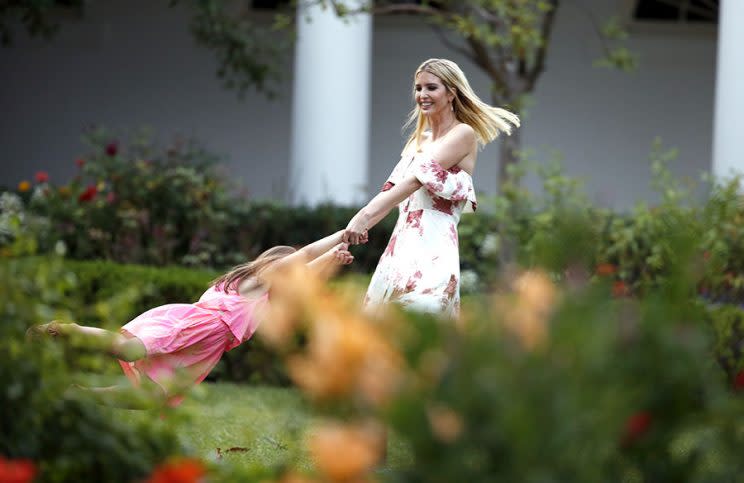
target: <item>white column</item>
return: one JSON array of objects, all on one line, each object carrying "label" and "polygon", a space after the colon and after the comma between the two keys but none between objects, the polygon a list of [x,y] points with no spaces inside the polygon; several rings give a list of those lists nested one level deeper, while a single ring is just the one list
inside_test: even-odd
[{"label": "white column", "polygon": [[[340,20],[330,8],[323,9],[318,6],[304,6],[301,1],[298,9],[297,32],[298,37],[295,49],[291,157],[289,191],[293,204],[317,204],[328,200],[345,206],[365,203],[367,196],[371,86],[371,48],[372,20],[369,14],[358,14]],[[349,7],[361,5],[358,0],[346,2]]]},{"label": "white column", "polygon": [[719,14],[717,63],[713,147],[713,174],[717,180],[728,178],[735,172],[744,173],[744,0],[722,0]]}]

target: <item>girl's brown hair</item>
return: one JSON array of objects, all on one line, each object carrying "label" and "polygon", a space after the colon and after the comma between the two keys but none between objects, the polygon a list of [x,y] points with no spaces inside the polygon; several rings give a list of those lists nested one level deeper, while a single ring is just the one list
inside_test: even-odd
[{"label": "girl's brown hair", "polygon": [[244,280],[258,275],[271,264],[291,254],[297,252],[295,248],[288,246],[275,246],[261,253],[255,260],[236,266],[226,273],[212,281],[211,285],[226,293],[233,291],[237,292],[240,285]]}]

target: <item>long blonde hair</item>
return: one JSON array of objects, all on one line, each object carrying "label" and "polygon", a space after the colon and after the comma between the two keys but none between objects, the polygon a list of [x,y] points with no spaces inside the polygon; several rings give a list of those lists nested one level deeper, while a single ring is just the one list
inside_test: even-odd
[{"label": "long blonde hair", "polygon": [[[482,101],[471,88],[464,74],[457,64],[449,60],[432,58],[425,61],[419,66],[414,75],[413,88],[413,95],[415,100],[415,91],[416,77],[423,72],[427,72],[439,78],[447,90],[455,95],[452,104],[455,116],[458,121],[469,125],[474,129],[479,147],[482,147],[497,138],[501,131],[511,135],[513,127],[519,127],[520,121],[518,116],[505,109],[492,106]],[[407,121],[404,125],[404,129],[415,123],[415,128],[408,139],[404,147],[404,151],[412,144],[418,149],[423,134],[428,124],[426,117],[420,112],[420,108],[417,104],[410,113]]]},{"label": "long blonde hair", "polygon": [[211,285],[226,293],[233,291],[238,292],[239,285],[246,279],[257,276],[262,271],[270,265],[278,260],[296,252],[295,248],[288,246],[275,246],[261,253],[255,260],[237,266],[211,282]]}]

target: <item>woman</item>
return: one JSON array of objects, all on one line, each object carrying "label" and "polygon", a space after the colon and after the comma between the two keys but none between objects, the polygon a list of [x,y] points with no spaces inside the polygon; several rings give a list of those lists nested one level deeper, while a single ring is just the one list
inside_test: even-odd
[{"label": "woman", "polygon": [[456,317],[459,312],[459,289],[460,279],[457,225],[464,208],[477,208],[472,175],[475,168],[478,149],[492,141],[502,132],[509,134],[514,126],[519,126],[519,117],[503,109],[493,107],[481,101],[471,88],[464,74],[454,62],[444,59],[429,59],[420,65],[414,75],[414,99],[416,104],[406,125],[416,124],[401,154],[401,159],[378,194],[350,220],[342,240],[355,244],[397,204],[400,212],[394,231],[372,278],[364,304],[374,306],[392,301],[410,309]]}]

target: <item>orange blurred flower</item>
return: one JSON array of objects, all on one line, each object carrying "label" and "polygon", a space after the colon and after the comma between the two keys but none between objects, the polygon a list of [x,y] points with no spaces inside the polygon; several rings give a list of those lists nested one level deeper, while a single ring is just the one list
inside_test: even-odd
[{"label": "orange blurred flower", "polygon": [[67,187],[66,185],[64,186],[60,186],[58,189],[59,194],[64,197],[68,197],[71,193],[71,190],[68,185]]},{"label": "orange blurred flower", "polygon": [[614,282],[612,288],[612,292],[613,296],[617,297],[621,297],[629,295],[629,290],[625,282],[619,280]]},{"label": "orange blurred flower", "polygon": [[321,483],[319,480],[313,479],[300,474],[293,472],[291,472],[284,475],[277,483]]},{"label": "orange blurred flower", "polygon": [[608,263],[603,263],[596,266],[596,271],[597,275],[602,276],[607,276],[615,274],[618,271],[615,265]]},{"label": "orange blurred flower", "polygon": [[450,408],[442,405],[435,405],[427,408],[427,417],[433,433],[438,440],[447,443],[453,442],[459,437],[462,432],[464,424],[460,415]]},{"label": "orange blurred flower", "polygon": [[202,480],[206,473],[204,466],[199,460],[186,458],[177,458],[165,462],[156,467],[146,483],[196,483]]},{"label": "orange blurred flower", "polygon": [[316,466],[320,472],[332,481],[357,481],[370,471],[381,458],[385,433],[380,426],[374,423],[364,424],[360,423],[352,424],[328,423],[312,433],[309,443],[309,448]]},{"label": "orange blurred flower", "polygon": [[37,471],[33,461],[26,459],[6,459],[0,455],[0,481],[4,483],[27,483],[33,480]]},{"label": "orange blurred flower", "polygon": [[[297,266],[282,272],[272,284],[272,301],[263,315],[260,334],[271,344],[286,352],[288,372],[293,381],[314,399],[344,398],[352,395],[360,396],[359,400],[376,405],[384,404],[390,398],[398,383],[401,363],[401,357],[383,336],[380,327],[363,318],[358,307],[348,306],[341,297],[328,293],[323,283],[304,267]],[[302,334],[301,340],[306,341],[302,347],[297,346],[298,334]]]},{"label": "orange blurred flower", "polygon": [[523,273],[515,279],[512,285],[513,291],[513,297],[500,297],[496,299],[496,311],[504,314],[503,320],[505,327],[519,339],[526,348],[534,349],[543,344],[547,338],[548,332],[548,319],[558,299],[557,290],[547,274],[542,271],[532,270]]},{"label": "orange blurred flower", "polygon": [[31,188],[31,183],[25,180],[22,180],[18,185],[17,189],[21,192],[26,192],[30,190]]}]

